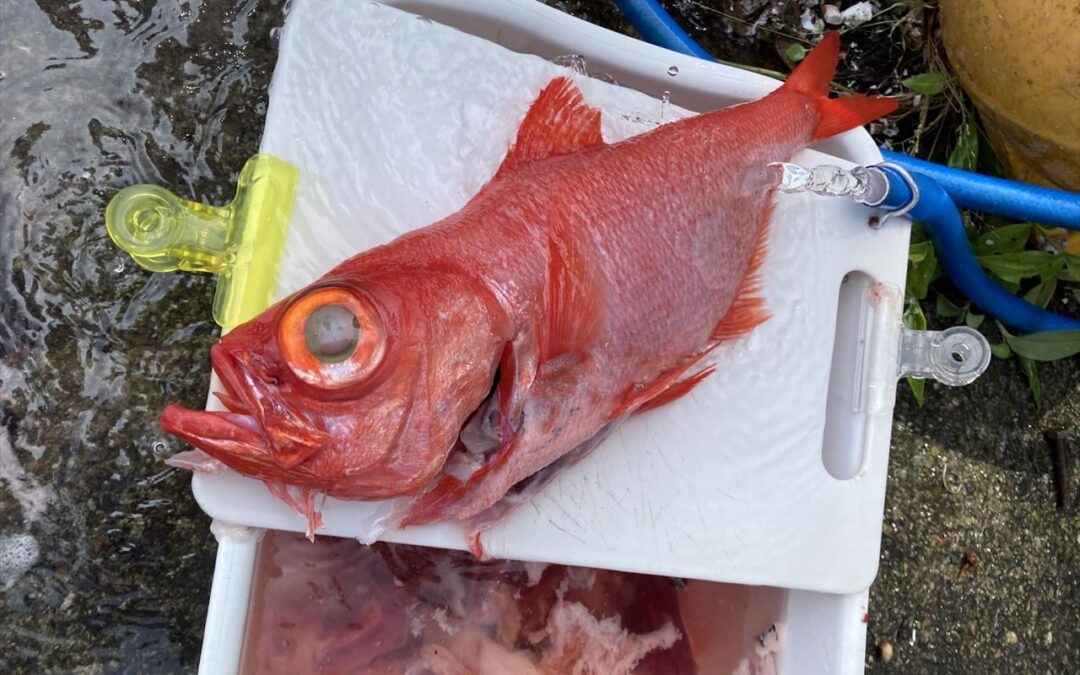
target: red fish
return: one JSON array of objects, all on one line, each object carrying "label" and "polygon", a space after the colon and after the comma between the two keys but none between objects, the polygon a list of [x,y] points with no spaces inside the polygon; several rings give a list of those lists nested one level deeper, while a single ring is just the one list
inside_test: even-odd
[{"label": "red fish", "polygon": [[857,96],[829,100],[828,87],[838,59],[839,39],[830,33],[780,88],[762,99],[671,123],[619,143],[604,144],[599,111],[588,106],[568,78],[554,78],[532,104],[497,174],[459,212],[352,258],[224,337],[210,355],[226,391],[219,397],[230,412],[202,412],[170,405],[163,413],[162,426],[243,474],[300,491],[310,517],[316,492],[353,501],[414,495],[401,526],[444,520],[470,520],[473,551],[482,551],[478,534],[592,447],[622,418],[678,400],[711,372],[700,362],[716,345],[749,332],[769,317],[758,283],[776,175],[769,163],[785,161],[813,141],[851,129],[895,110],[895,100]]}]

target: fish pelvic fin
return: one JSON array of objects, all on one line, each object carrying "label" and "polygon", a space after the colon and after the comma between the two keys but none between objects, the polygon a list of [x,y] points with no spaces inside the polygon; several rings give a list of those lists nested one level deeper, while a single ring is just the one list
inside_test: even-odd
[{"label": "fish pelvic fin", "polygon": [[538,96],[528,111],[519,129],[515,140],[499,169],[500,173],[508,168],[549,157],[603,144],[600,111],[585,104],[581,94],[570,78],[559,76],[551,80]]},{"label": "fish pelvic fin", "polygon": [[835,72],[839,58],[840,40],[837,32],[828,32],[819,43],[794,70],[782,89],[799,93],[809,97],[814,101],[818,114],[818,122],[812,133],[812,140],[823,139],[862,125],[891,113],[897,108],[897,101],[891,98],[856,95],[833,99],[828,98],[829,86]]},{"label": "fish pelvic fin", "polygon": [[322,494],[322,504],[316,505],[317,492],[313,489],[300,487],[269,480],[263,480],[265,485],[272,495],[289,505],[295,513],[307,519],[307,525],[306,536],[310,541],[314,541],[315,532],[324,527],[321,511],[327,495]]},{"label": "fish pelvic fin", "polygon": [[771,314],[767,309],[761,291],[760,269],[767,256],[768,250],[768,225],[772,211],[771,203],[764,213],[758,237],[742,281],[727,312],[713,330],[711,338],[718,341],[733,339],[746,334],[770,318]]},{"label": "fish pelvic fin", "polygon": [[[509,441],[503,444],[466,478],[445,474],[413,500],[400,526],[405,527],[443,520],[467,521],[472,534],[476,535],[501,520],[516,506],[529,500],[553,478],[580,459],[600,443],[613,426],[608,423],[590,437],[583,438],[576,434],[582,429],[573,422],[586,409],[594,409],[602,397],[593,394],[588,374],[595,374],[596,365],[590,356],[572,355],[555,363],[539,375],[530,395],[531,401],[536,404],[525,418],[522,426]],[[470,537],[470,549],[480,557],[483,549],[478,538]]]}]

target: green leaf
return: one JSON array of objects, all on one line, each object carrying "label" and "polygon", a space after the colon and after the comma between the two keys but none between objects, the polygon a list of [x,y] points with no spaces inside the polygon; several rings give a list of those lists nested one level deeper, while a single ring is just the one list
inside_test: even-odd
[{"label": "green leaf", "polygon": [[979,234],[972,243],[976,255],[1015,253],[1023,250],[1029,238],[1033,227],[1032,223],[1024,222],[997,228],[987,233]]},{"label": "green leaf", "polygon": [[905,327],[915,330],[926,330],[927,326],[927,320],[918,301],[910,298],[906,302],[902,320]]},{"label": "green leaf", "polygon": [[968,311],[965,317],[965,324],[970,327],[976,329],[981,326],[985,319],[985,315]]},{"label": "green leaf", "polygon": [[1019,283],[1022,279],[1056,274],[1065,262],[1064,257],[1041,251],[1018,251],[1020,252],[979,256],[978,261],[983,267],[1006,283]]},{"label": "green leaf", "polygon": [[948,166],[972,171],[976,169],[979,150],[978,134],[976,126],[973,120],[969,118],[962,126],[957,143],[951,152],[947,160]]},{"label": "green leaf", "polygon": [[919,407],[923,406],[924,400],[925,380],[907,376],[906,380]]},{"label": "green leaf", "polygon": [[[918,300],[909,295],[906,301],[902,320],[905,327],[915,330],[926,330],[927,325],[927,321]],[[924,402],[925,381],[921,379],[917,379],[909,376],[906,380],[918,405],[921,407]]]},{"label": "green leaf", "polygon": [[995,280],[1008,292],[1015,295],[1019,290],[1020,286],[1020,282],[1017,281],[1005,280],[999,278]]},{"label": "green leaf", "polygon": [[1042,277],[1042,279],[1039,284],[1034,287],[1024,295],[1024,299],[1032,304],[1045,309],[1055,292],[1057,287],[1057,277],[1053,276]]},{"label": "green leaf", "polygon": [[792,43],[787,47],[785,51],[787,58],[794,62],[798,62],[803,60],[808,52],[808,51],[803,45],[796,43]]},{"label": "green leaf", "polygon": [[1058,278],[1064,281],[1076,283],[1080,283],[1080,256],[1071,254],[1064,254],[1065,263],[1062,268],[1058,273]]},{"label": "green leaf", "polygon": [[913,243],[909,246],[908,259],[911,262],[921,262],[925,260],[927,255],[933,253],[933,247],[931,242],[927,240],[922,242]]},{"label": "green leaf", "polygon": [[1034,361],[1055,361],[1067,358],[1080,353],[1080,331],[1059,331],[1035,333],[1021,336],[1013,335],[1006,330],[1002,329],[1003,338],[1013,352],[1024,358]]},{"label": "green leaf", "polygon": [[947,78],[940,74],[936,73],[922,73],[907,78],[901,81],[901,84],[915,93],[928,96],[940,93],[944,89],[950,78]]},{"label": "green leaf", "polygon": [[990,345],[990,349],[993,356],[999,359],[1008,359],[1012,353],[1005,341],[1000,343],[995,343]]},{"label": "green leaf", "polygon": [[943,294],[939,292],[936,297],[936,301],[935,310],[938,315],[947,318],[954,318],[962,316],[966,310],[959,307],[954,304]]},{"label": "green leaf", "polygon": [[[910,246],[914,246],[916,244],[929,241],[929,238],[922,223],[915,221],[912,224],[910,232]],[[911,252],[910,247],[909,248],[909,260]]]},{"label": "green leaf", "polygon": [[1031,392],[1037,408],[1041,410],[1042,404],[1041,387],[1036,364],[1033,360],[1026,358],[1022,356],[1018,356],[1019,362],[1023,371],[1024,371],[1028,378],[1029,389]]},{"label": "green leaf", "polygon": [[926,297],[929,285],[934,278],[937,270],[937,258],[931,242],[927,241],[911,245],[909,249],[909,258],[910,262],[906,286],[906,296],[910,298],[921,299]]}]

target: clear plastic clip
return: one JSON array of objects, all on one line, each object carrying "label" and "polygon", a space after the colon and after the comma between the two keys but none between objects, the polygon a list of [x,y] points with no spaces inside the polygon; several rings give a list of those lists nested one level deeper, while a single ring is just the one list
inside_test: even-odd
[{"label": "clear plastic clip", "polygon": [[965,326],[958,326],[941,331],[922,331],[903,328],[900,335],[898,377],[908,376],[920,379],[931,378],[948,386],[963,386],[971,383],[984,372],[990,361],[991,353],[988,341],[979,331]]}]

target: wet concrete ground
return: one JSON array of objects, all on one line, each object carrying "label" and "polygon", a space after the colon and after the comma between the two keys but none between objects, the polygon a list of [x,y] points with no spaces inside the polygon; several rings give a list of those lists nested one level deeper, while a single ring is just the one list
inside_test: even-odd
[{"label": "wet concrete ground", "polygon": [[[215,548],[208,521],[190,497],[187,474],[165,468],[159,458],[180,448],[156,426],[156,413],[170,400],[199,405],[208,385],[207,350],[218,334],[209,317],[212,280],[188,274],[150,275],[137,268],[108,241],[101,218],[107,201],[120,187],[139,182],[160,183],[199,201],[222,204],[231,198],[237,171],[257,148],[282,17],[281,2],[61,2],[12,0],[0,6],[0,370],[0,672],[188,672],[196,666]],[[1074,360],[1041,367],[1045,409],[1036,411],[1015,362],[996,362],[976,385],[960,390],[929,386],[926,407],[917,409],[903,387],[898,401],[879,577],[872,590],[867,654],[871,672],[1077,672],[1080,668],[1080,516],[1056,510],[1042,428],[1059,425],[1080,433],[1080,361]],[[611,6],[598,2],[553,2],[596,23],[621,28]],[[893,659],[881,664],[876,641],[889,641]],[[723,31],[700,34],[718,45]]]}]

